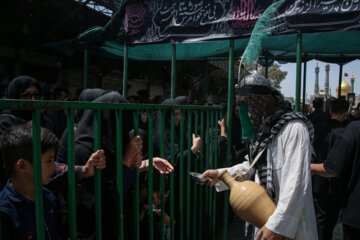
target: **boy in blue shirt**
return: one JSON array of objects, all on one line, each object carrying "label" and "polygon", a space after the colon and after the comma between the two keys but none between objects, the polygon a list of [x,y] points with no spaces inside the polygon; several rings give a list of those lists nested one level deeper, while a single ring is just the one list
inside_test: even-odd
[{"label": "boy in blue shirt", "polygon": [[[11,177],[8,181],[6,186],[0,194],[0,211],[2,239],[36,239],[36,230],[35,207],[34,178],[32,141],[32,127],[28,124],[22,124],[13,127],[5,131],[1,138],[1,153],[2,157],[5,161],[6,168]],[[41,148],[42,184],[46,185],[50,183],[52,179],[62,177],[67,171],[67,165],[57,165],[55,162],[55,154],[58,141],[55,135],[49,129],[41,128]],[[45,239],[60,239],[60,235],[56,233],[55,228],[56,200],[54,195],[47,188],[43,187],[44,225]],[[102,170],[106,165],[104,151],[100,150],[91,155],[85,166],[77,167],[75,170],[79,178],[86,178],[94,175],[94,166]]]}]

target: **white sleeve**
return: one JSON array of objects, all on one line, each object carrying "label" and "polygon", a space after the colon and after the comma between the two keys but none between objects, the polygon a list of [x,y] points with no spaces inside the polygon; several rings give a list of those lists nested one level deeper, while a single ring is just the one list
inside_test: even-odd
[{"label": "white sleeve", "polygon": [[[217,169],[217,170],[219,174],[225,170],[227,170],[230,175],[232,176],[241,175],[246,173],[250,167],[249,161],[245,161],[241,163],[233,166],[229,168],[223,168]],[[215,186],[217,192],[223,191],[229,189],[226,184],[223,181],[219,181]],[[254,170],[252,169],[248,175],[248,177],[252,175]]]},{"label": "white sleeve", "polygon": [[270,217],[265,225],[265,227],[274,232],[294,240],[299,223],[303,217],[307,194],[309,190],[309,187],[311,192],[311,174],[310,170],[311,148],[308,130],[305,124],[301,122],[295,122],[286,126],[281,137],[281,144],[278,144],[278,148],[282,148],[283,155],[283,159],[277,159],[274,161],[281,161],[282,167],[278,169],[280,177],[279,184],[279,198],[275,212]]}]

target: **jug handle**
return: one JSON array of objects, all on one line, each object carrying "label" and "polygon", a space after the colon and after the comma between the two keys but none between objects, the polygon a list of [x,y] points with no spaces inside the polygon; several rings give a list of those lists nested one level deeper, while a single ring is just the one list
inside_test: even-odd
[{"label": "jug handle", "polygon": [[246,173],[241,175],[237,175],[233,178],[237,181],[242,181],[240,182],[247,180],[245,178],[247,177],[248,173]]}]

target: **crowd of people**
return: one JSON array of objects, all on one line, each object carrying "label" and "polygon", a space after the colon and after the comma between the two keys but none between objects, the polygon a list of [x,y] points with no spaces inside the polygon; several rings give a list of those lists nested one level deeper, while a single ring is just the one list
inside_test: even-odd
[{"label": "crowd of people", "polygon": [[[202,175],[210,186],[215,186],[218,191],[229,189],[217,176],[226,169],[232,176],[248,173],[247,178],[255,181],[265,188],[267,193],[277,206],[275,211],[261,229],[255,229],[254,238],[259,239],[332,239],[333,230],[340,216],[343,222],[344,239],[356,239],[360,229],[360,223],[357,217],[359,209],[359,154],[360,120],[359,105],[349,114],[349,103],[343,98],[329,99],[324,110],[323,99],[316,98],[313,103],[315,111],[310,114],[295,112],[279,92],[271,87],[270,82],[255,72],[244,78],[236,89],[236,103],[233,109],[231,135],[231,167],[225,164],[228,140],[226,121],[228,117],[224,110],[222,120],[217,121],[220,130],[206,133],[217,137],[218,169],[208,169]],[[44,198],[44,221],[46,239],[67,239],[69,235],[67,201],[67,148],[68,144],[67,131],[74,131],[75,163],[77,197],[78,239],[92,239],[95,235],[94,168],[102,169],[101,187],[101,201],[103,229],[103,239],[117,239],[119,216],[113,213],[118,212],[119,193],[116,184],[116,115],[114,110],[105,109],[101,110],[101,148],[94,152],[94,120],[95,110],[77,110],[75,129],[66,129],[66,110],[49,110],[41,112],[41,151],[42,179]],[[156,112],[153,129],[154,156],[153,165],[158,173],[154,173],[153,207],[147,205],[148,135],[147,111],[139,111],[139,135],[134,134],[134,114],[124,109],[122,116],[123,147],[122,164],[123,195],[125,200],[125,239],[133,239],[132,224],[134,203],[133,184],[136,178],[135,169],[140,169],[140,230],[141,239],[146,239],[148,227],[148,208],[152,207],[154,215],[154,239],[160,239],[161,225],[159,217],[164,210],[165,220],[165,239],[169,238],[171,225],[168,198],[170,194],[169,181],[165,176],[165,209],[161,209],[159,174],[175,173],[175,188],[171,191],[178,200],[183,193],[180,188],[180,161],[187,170],[187,158],[198,159],[200,148],[204,140],[193,134],[194,129],[188,129],[187,116],[191,112],[175,110],[174,167],[169,163],[171,156],[171,118],[169,110],[165,114],[164,143],[161,137],[161,111]],[[0,114],[0,145],[1,173],[0,214],[2,239],[27,239],[36,237],[32,143],[32,111],[4,109]],[[37,80],[28,76],[19,76],[11,81],[6,92],[6,99],[43,100],[41,86]],[[119,92],[94,88],[80,91],[76,100],[103,103],[129,103]],[[180,96],[173,99],[157,97],[151,102],[172,105],[191,105],[191,98]],[[56,88],[53,93],[53,100],[68,100],[70,94],[66,89]],[[189,131],[192,136],[190,146],[180,147],[180,135],[187,136]],[[180,213],[177,200],[174,223],[176,228]],[[147,93],[141,93],[142,100],[132,99],[147,104]],[[162,143],[165,149],[163,158],[159,157]],[[183,132],[180,131],[181,116],[183,120]]]}]

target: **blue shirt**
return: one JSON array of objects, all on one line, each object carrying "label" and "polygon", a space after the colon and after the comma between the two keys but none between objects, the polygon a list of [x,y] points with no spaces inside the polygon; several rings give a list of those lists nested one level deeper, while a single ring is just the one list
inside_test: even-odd
[{"label": "blue shirt", "polygon": [[[0,194],[0,212],[1,222],[2,240],[15,240],[36,239],[35,203],[34,202],[26,198],[15,190],[10,184],[11,179],[9,179],[6,186]],[[55,197],[46,187],[42,187],[43,192],[44,218],[44,226],[45,238],[49,240],[59,239],[54,230],[55,224],[55,209],[56,205],[55,201]]]}]

